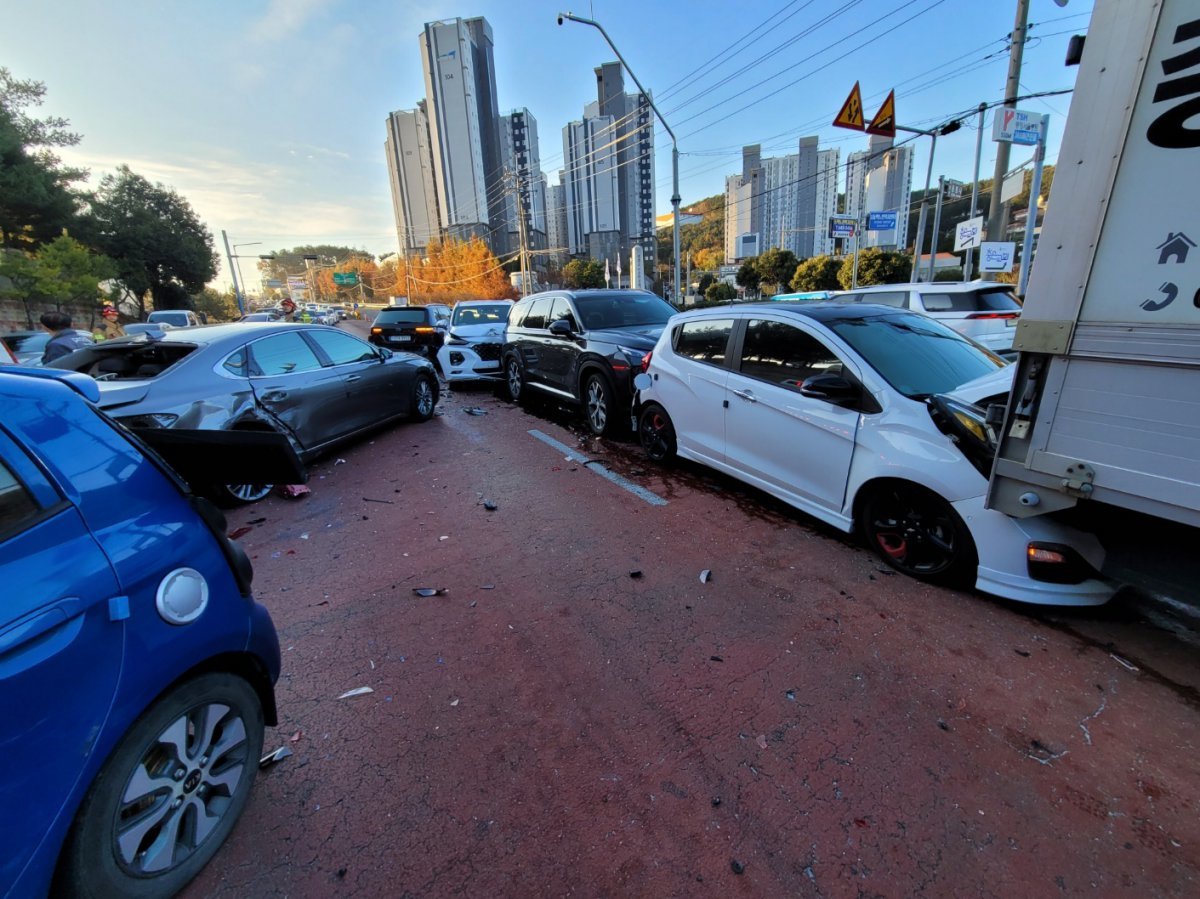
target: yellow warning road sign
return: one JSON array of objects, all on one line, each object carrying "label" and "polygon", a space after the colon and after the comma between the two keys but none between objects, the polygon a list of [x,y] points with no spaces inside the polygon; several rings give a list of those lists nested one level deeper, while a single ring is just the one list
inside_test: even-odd
[{"label": "yellow warning road sign", "polygon": [[833,123],[834,126],[857,130],[864,131],[864,121],[862,100],[859,83],[857,81]]},{"label": "yellow warning road sign", "polygon": [[896,134],[896,123],[894,90],[891,90],[877,113],[865,129],[867,133],[895,138]]}]

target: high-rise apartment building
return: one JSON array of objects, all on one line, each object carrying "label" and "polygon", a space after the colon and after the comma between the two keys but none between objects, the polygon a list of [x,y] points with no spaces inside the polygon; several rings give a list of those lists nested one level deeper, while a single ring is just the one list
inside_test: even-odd
[{"label": "high-rise apartment building", "polygon": [[743,172],[726,178],[725,235],[725,257],[729,264],[757,255],[771,247],[789,248],[800,259],[834,252],[833,242],[828,236],[828,218],[836,212],[839,157],[839,150],[819,150],[817,137],[800,138],[797,154],[763,159],[758,144],[743,147]]},{"label": "high-rise apartment building", "polygon": [[[548,186],[546,196],[546,215],[548,252],[548,259],[551,264],[561,267],[567,259],[567,226],[564,184],[560,183]],[[563,177],[560,172],[560,182]]]},{"label": "high-rise apartment building", "polygon": [[849,154],[847,165],[846,190],[846,215],[859,217],[865,224],[867,212],[896,211],[898,228],[892,231],[864,231],[863,247],[878,247],[890,249],[905,249],[908,245],[909,200],[912,186],[913,150],[908,146],[894,147],[891,138],[872,135],[868,150]]},{"label": "high-rise apartment building", "polygon": [[538,140],[537,122],[528,109],[521,108],[501,117],[501,155],[504,171],[504,189],[501,196],[502,213],[501,218],[508,235],[508,244],[513,252],[519,250],[522,228],[520,216],[524,216],[524,231],[527,248],[533,252],[533,268],[544,271],[547,241],[546,189],[545,178],[541,171]]},{"label": "high-rise apartment building", "polygon": [[632,246],[641,246],[646,266],[654,259],[656,243],[654,207],[654,153],[652,112],[646,95],[625,93],[620,64],[613,62],[595,68],[598,100],[585,107],[583,120],[569,123],[563,130],[565,167],[562,180],[567,217],[567,245],[571,254],[611,262],[629,259]]},{"label": "high-rise apartment building", "polygon": [[401,252],[407,255],[422,253],[429,242],[440,234],[440,218],[425,101],[420,101],[415,109],[394,112],[388,116],[385,146],[394,215]]}]

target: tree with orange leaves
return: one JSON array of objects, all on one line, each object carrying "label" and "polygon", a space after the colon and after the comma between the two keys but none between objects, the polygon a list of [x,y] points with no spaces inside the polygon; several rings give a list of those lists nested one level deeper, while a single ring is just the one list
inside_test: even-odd
[{"label": "tree with orange leaves", "polygon": [[393,296],[408,296],[410,304],[421,305],[431,302],[453,303],[459,300],[515,298],[516,293],[502,264],[482,240],[475,238],[467,241],[449,238],[428,247],[426,256],[388,260],[376,280],[375,289],[381,292],[385,289]]}]

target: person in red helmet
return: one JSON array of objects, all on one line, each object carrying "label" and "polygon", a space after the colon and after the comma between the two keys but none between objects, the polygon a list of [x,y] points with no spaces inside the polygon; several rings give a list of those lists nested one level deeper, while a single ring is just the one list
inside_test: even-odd
[{"label": "person in red helmet", "polygon": [[95,329],[93,336],[96,342],[125,336],[126,332],[120,322],[118,310],[114,306],[106,304],[101,311],[101,315],[103,324]]},{"label": "person in red helmet", "polygon": [[286,297],[281,300],[280,305],[282,312],[280,320],[286,322],[294,322],[295,318],[296,304],[289,298]]}]

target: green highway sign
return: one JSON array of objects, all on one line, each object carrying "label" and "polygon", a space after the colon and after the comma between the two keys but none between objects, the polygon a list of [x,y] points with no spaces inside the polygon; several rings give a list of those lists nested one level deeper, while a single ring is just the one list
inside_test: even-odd
[{"label": "green highway sign", "polygon": [[358,276],[356,272],[347,272],[343,273],[333,273],[333,281],[335,285],[344,286],[356,286],[358,283]]}]

